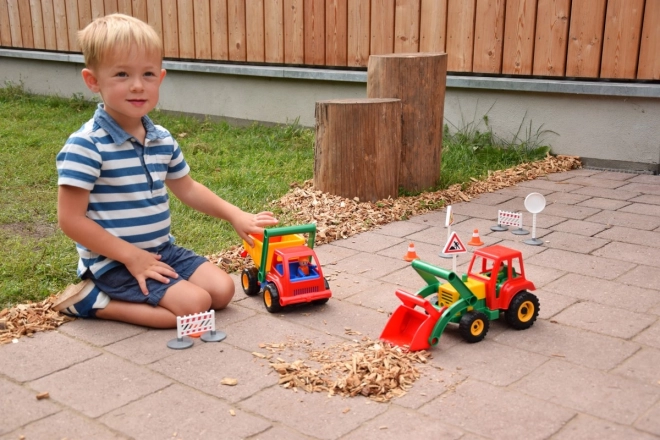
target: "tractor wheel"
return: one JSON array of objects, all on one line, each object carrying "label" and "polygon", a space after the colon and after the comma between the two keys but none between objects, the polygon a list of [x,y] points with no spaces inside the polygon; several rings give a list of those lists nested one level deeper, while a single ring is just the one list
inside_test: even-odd
[{"label": "tractor wheel", "polygon": [[486,315],[482,312],[474,311],[470,311],[462,316],[459,323],[459,331],[461,335],[467,342],[472,343],[480,342],[486,335],[489,329],[489,321]]},{"label": "tractor wheel", "polygon": [[265,305],[268,312],[272,313],[276,313],[282,310],[282,305],[281,307],[279,295],[276,285],[272,283],[268,283],[264,288],[263,299]]},{"label": "tractor wheel", "polygon": [[[329,300],[329,298],[323,298],[321,299],[320,299],[312,301],[312,304],[317,305],[321,305],[326,304]],[[325,289],[328,290],[330,289],[328,281],[324,278]]]},{"label": "tractor wheel", "polygon": [[251,267],[249,268],[243,269],[241,276],[241,281],[242,287],[246,295],[251,296],[257,295],[259,293],[258,272],[257,267]]},{"label": "tractor wheel", "polygon": [[517,294],[511,301],[509,307],[505,313],[505,318],[508,324],[512,327],[519,330],[527,329],[532,326],[537,318],[539,311],[539,300],[535,295],[523,290]]}]

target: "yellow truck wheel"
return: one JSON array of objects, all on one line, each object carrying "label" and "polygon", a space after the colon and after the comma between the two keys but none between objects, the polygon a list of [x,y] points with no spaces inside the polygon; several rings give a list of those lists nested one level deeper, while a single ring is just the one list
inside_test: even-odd
[{"label": "yellow truck wheel", "polygon": [[264,289],[263,298],[264,304],[269,313],[276,313],[281,311],[282,307],[280,303],[279,294],[277,287],[272,283],[268,283]]},{"label": "yellow truck wheel", "polygon": [[259,294],[258,272],[257,268],[253,267],[243,269],[241,276],[241,284],[245,294],[249,296],[253,296]]}]

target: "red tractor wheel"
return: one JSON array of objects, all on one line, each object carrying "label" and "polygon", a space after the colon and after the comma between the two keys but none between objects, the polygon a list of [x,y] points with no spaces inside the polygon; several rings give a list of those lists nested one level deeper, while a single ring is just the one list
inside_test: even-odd
[{"label": "red tractor wheel", "polygon": [[279,295],[276,285],[272,283],[268,283],[264,288],[263,299],[265,305],[268,312],[272,313],[276,313],[282,310],[282,305],[281,307]]}]

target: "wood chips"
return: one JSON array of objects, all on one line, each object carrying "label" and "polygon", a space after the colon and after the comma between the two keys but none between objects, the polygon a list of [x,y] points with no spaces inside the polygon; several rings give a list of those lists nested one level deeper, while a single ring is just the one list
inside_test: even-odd
[{"label": "wood chips", "polygon": [[[469,200],[476,195],[494,191],[549,174],[582,167],[579,158],[574,156],[547,156],[544,160],[523,164],[511,169],[491,172],[486,180],[480,181],[475,180],[463,188],[459,185],[454,185],[446,190],[425,193],[418,196],[391,198],[373,203],[363,203],[314,190],[311,179],[301,185],[293,184],[290,191],[280,199],[273,202],[273,206],[281,209],[289,224],[316,223],[317,229],[316,244],[324,244],[370,230],[383,225],[442,208],[447,205]],[[51,330],[72,319],[52,310],[52,297],[39,303],[24,304],[0,311],[0,344],[7,343],[24,335],[30,335],[36,331]],[[242,246],[235,246],[227,250],[206,257],[228,273],[239,271],[251,264],[250,259],[241,257]],[[345,384],[344,389],[354,391],[353,382]]]},{"label": "wood chips", "polygon": [[[348,397],[361,395],[378,402],[386,402],[405,393],[421,375],[415,365],[426,363],[431,355],[425,351],[410,352],[400,347],[396,347],[381,341],[373,341],[366,337],[359,341],[341,343],[322,349],[314,348],[310,341],[269,344],[260,344],[260,348],[267,350],[272,354],[264,356],[269,360],[271,366],[279,375],[279,384],[288,389],[327,393],[330,396],[337,395]],[[298,359],[288,362],[278,356],[281,351],[292,348],[301,349],[307,353],[307,360]]]}]

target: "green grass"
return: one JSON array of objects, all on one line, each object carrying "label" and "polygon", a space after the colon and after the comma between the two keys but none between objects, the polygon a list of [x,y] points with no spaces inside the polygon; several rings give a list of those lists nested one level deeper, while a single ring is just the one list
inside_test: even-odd
[{"label": "green grass", "polygon": [[[77,257],[73,243],[58,229],[56,218],[57,176],[54,159],[67,137],[92,116],[96,105],[76,96],[69,98],[36,96],[25,92],[21,86],[7,84],[0,91],[0,226],[0,309],[30,300],[39,301],[76,280],[75,270]],[[313,153],[314,131],[295,124],[277,127],[258,125],[240,128],[219,122],[201,121],[190,117],[174,116],[156,111],[150,115],[155,122],[168,128],[177,139],[192,170],[191,175],[222,197],[247,211],[255,212],[269,208],[269,202],[279,198],[287,192],[291,183],[313,178]],[[544,156],[546,149],[537,144],[543,132],[531,132],[531,124],[524,137],[507,142],[496,138],[488,127],[486,117],[476,123],[446,131],[440,188],[486,176],[489,170],[501,169]],[[172,198],[172,231],[179,244],[193,249],[202,255],[221,251],[241,242],[230,225],[191,210]]]}]

